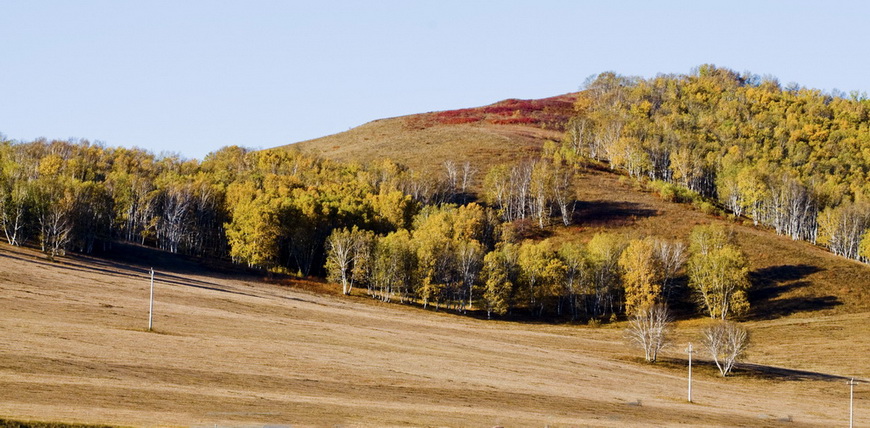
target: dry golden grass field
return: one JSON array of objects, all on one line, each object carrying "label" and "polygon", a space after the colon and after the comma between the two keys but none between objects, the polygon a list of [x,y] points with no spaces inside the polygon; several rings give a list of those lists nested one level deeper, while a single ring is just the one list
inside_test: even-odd
[{"label": "dry golden grass field", "polygon": [[[119,247],[113,260],[75,256],[52,264],[34,251],[2,246],[0,258],[0,418],[146,426],[212,426],[216,425],[371,426],[844,426],[848,417],[848,390],[841,375],[870,376],[864,360],[868,350],[867,313],[800,314],[748,323],[757,340],[747,367],[728,380],[717,377],[709,366],[701,363],[695,371],[695,404],[686,403],[685,355],[680,352],[704,321],[692,320],[680,323],[677,342],[659,365],[638,362],[637,353],[625,347],[619,325],[604,327],[512,323],[482,320],[306,290],[310,288],[329,289],[325,284],[270,284],[255,277],[210,273],[191,261],[133,247]],[[147,332],[148,286],[147,267],[156,267],[155,332]],[[870,423],[870,385],[861,384],[856,391],[857,421]],[[816,350],[830,350],[828,358],[813,358]]]}]

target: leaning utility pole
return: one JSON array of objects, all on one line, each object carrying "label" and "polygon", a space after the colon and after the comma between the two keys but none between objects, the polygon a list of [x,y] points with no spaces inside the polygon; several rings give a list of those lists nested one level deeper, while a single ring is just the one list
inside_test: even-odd
[{"label": "leaning utility pole", "polygon": [[148,327],[148,331],[152,331],[153,311],[154,284],[154,271],[151,267],[150,274],[150,295],[149,310]]},{"label": "leaning utility pole", "polygon": [[688,402],[692,403],[692,360],[693,348],[690,342],[687,349],[688,357]]}]

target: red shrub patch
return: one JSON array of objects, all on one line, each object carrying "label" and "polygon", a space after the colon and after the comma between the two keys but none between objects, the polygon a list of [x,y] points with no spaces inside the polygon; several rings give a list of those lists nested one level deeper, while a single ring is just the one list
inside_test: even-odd
[{"label": "red shrub patch", "polygon": [[512,117],[510,118],[497,119],[491,120],[491,123],[496,124],[502,125],[515,124],[535,124],[539,122],[539,119],[532,117]]}]

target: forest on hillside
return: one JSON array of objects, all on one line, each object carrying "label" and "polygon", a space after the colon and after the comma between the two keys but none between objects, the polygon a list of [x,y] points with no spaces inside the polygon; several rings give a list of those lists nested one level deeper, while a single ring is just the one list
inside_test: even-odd
[{"label": "forest on hillside", "polygon": [[577,239],[561,243],[532,239],[530,231],[573,223],[577,179],[587,165],[597,163],[626,172],[670,200],[695,203],[700,209],[770,227],[777,232],[823,245],[837,254],[866,262],[870,259],[870,101],[858,94],[835,96],[706,65],[693,74],[640,79],[604,73],[590,80],[578,98],[563,141],[547,143],[541,156],[477,171],[470,163],[447,161],[436,171],[414,171],[389,160],[365,165],[335,162],[289,150],[254,151],[234,146],[215,151],[201,161],[79,141],[3,141],[0,145],[0,226],[9,245],[38,245],[52,260],[68,251],[89,252],[110,249],[113,242],[133,242],[177,253],[225,260],[273,273],[323,276],[340,285],[346,295],[358,289],[372,298],[455,310],[581,320],[606,320],[635,313],[658,303],[695,301],[698,312],[718,319],[738,316],[748,310],[748,260],[725,227],[698,226],[687,242],[599,233],[584,243]]},{"label": "forest on hillside", "polygon": [[[495,198],[491,205],[471,202],[467,187],[476,173],[468,164],[447,163],[442,171],[422,175],[389,161],[367,166],[336,163],[287,150],[253,151],[229,146],[200,161],[153,155],[140,149],[106,148],[89,142],[39,141],[24,143],[5,142],[0,148],[0,225],[9,245],[36,244],[52,259],[70,250],[87,253],[110,248],[115,241],[135,242],[173,252],[209,258],[221,258],[266,271],[304,275],[325,275],[341,285],[347,295],[355,288],[384,301],[413,302],[464,311],[480,308],[490,314],[503,314],[522,309],[537,317],[559,315],[585,319],[615,316],[632,307],[633,292],[621,282],[620,255],[634,243],[616,234],[599,234],[588,245],[577,242],[556,248],[547,241],[523,240],[523,230],[548,227],[552,221],[569,223],[574,170],[546,159],[523,160],[513,168],[494,167],[485,178]],[[639,284],[655,295],[667,292],[667,284],[678,268],[685,247],[679,243],[645,240],[637,264],[670,263],[665,271],[650,272],[650,279],[662,276],[660,284]]]},{"label": "forest on hillside", "polygon": [[573,162],[591,159],[608,162],[610,167],[623,170],[633,177],[648,180],[666,198],[673,199],[701,197],[714,202],[736,217],[746,216],[754,222],[773,228],[777,233],[823,245],[838,255],[867,262],[870,257],[870,116],[870,99],[858,92],[829,94],[791,84],[784,88],[774,78],[740,73],[705,64],[689,75],[662,75],[649,79],[626,77],[611,73],[603,73],[589,80],[576,103],[576,112],[559,154]]}]

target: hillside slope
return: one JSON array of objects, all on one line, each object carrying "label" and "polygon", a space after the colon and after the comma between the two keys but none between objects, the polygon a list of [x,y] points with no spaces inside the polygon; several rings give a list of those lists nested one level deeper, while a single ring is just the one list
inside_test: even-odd
[{"label": "hillside slope", "polygon": [[[847,417],[841,377],[764,367],[754,375],[722,380],[705,364],[696,365],[695,404],[685,403],[684,359],[657,367],[639,363],[624,346],[618,329],[488,322],[399,306],[311,293],[259,282],[256,278],[212,275],[193,264],[156,251],[140,250],[130,258],[156,263],[155,333],[145,332],[148,304],[147,265],[87,258],[67,258],[61,263],[48,263],[36,252],[3,246],[0,258],[0,418],[140,425],[290,424],[301,426],[349,425],[354,426],[678,426],[779,426],[788,417],[796,427],[843,425]],[[817,320],[867,329],[867,316],[855,319],[831,318]],[[784,357],[795,350],[760,344],[759,352]],[[694,325],[680,329],[681,340],[694,334]],[[866,334],[857,343],[866,348]],[[859,392],[858,407],[866,400]],[[671,355],[679,358],[681,347]]]},{"label": "hillside slope", "polygon": [[837,256],[822,248],[803,241],[796,241],[764,228],[751,226],[751,222],[736,222],[703,213],[686,204],[668,202],[613,173],[589,169],[585,172],[578,184],[580,201],[575,219],[578,224],[567,228],[553,228],[551,232],[556,239],[589,237],[598,232],[615,232],[635,236],[650,235],[687,242],[693,226],[714,222],[718,222],[733,230],[738,243],[748,256],[750,271],[755,288],[751,297],[753,308],[750,318],[761,319],[773,319],[799,313],[835,314],[870,311],[870,265]]},{"label": "hillside slope", "polygon": [[[753,295],[753,319],[780,318],[798,312],[817,312],[827,314],[863,312],[870,309],[870,266],[836,256],[815,245],[777,235],[772,231],[700,213],[689,205],[666,202],[621,178],[619,174],[602,170],[590,169],[584,172],[579,182],[577,225],[567,229],[552,228],[543,234],[563,238],[581,236],[588,238],[595,232],[604,231],[628,234],[634,236],[654,235],[686,242],[693,226],[719,220],[733,227],[743,250],[749,255],[754,283],[757,287]],[[330,159],[366,163],[386,158],[417,168],[429,169],[441,173],[444,160],[469,161],[478,167],[478,184],[490,166],[537,155],[547,139],[559,140],[572,113],[572,104],[576,93],[539,100],[508,100],[485,107],[421,114],[375,121],[346,132],[289,146],[316,153]]]},{"label": "hillside slope", "polygon": [[561,139],[565,124],[573,112],[574,93],[540,100],[507,100],[483,107],[420,114],[377,120],[344,132],[286,146],[334,160],[365,163],[387,157],[415,169],[439,169],[444,161],[470,161],[479,169],[489,165],[513,161],[519,158],[538,156],[544,141]]}]

